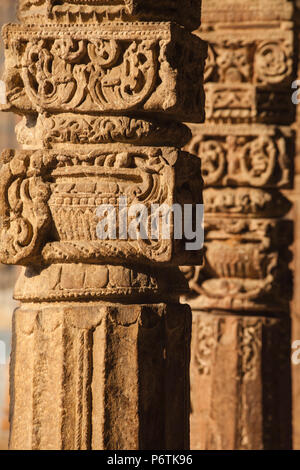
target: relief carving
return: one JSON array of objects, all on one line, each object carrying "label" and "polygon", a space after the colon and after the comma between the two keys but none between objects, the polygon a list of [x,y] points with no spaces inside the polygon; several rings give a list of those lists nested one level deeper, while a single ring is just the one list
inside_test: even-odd
[{"label": "relief carving", "polygon": [[[182,216],[179,221],[182,232],[184,204],[190,204],[189,224],[193,227],[195,206],[202,203],[201,161],[182,149],[192,135],[183,121],[204,122],[204,65],[207,52],[206,43],[190,32],[200,25],[200,0],[186,0],[184,10],[180,0],[20,0],[18,11],[20,23],[7,25],[3,31],[6,64],[5,75],[6,104],[0,110],[15,112],[23,117],[15,130],[22,149],[5,151],[1,156],[0,182],[0,262],[23,265],[14,295],[21,305],[15,313],[11,371],[11,449],[113,450],[187,449],[189,445],[188,418],[189,407],[188,372],[191,313],[189,306],[179,304],[180,296],[188,291],[188,284],[177,266],[202,263],[202,247],[188,251],[185,244],[194,242],[186,233],[177,238],[173,204]],[[168,403],[160,398],[172,396]],[[162,230],[166,224],[169,234]]]},{"label": "relief carving", "polygon": [[[267,29],[257,32],[247,31],[247,38],[239,28],[231,32],[231,39],[221,28],[216,31],[211,32],[209,27],[206,32],[204,25],[200,35],[208,41],[208,57],[205,68],[205,89],[207,97],[207,122],[244,123],[285,123],[287,113],[293,119],[293,109],[287,93],[293,78],[293,51],[294,43],[293,34],[289,31],[277,30],[271,40]],[[282,109],[278,109],[279,101]],[[284,109],[285,117],[281,116]]]},{"label": "relief carving", "polygon": [[[122,259],[133,262],[140,260],[145,262],[154,261],[177,264],[177,257],[188,262],[198,254],[184,253],[183,241],[174,243],[172,232],[169,239],[163,239],[161,231],[158,240],[152,238],[149,230],[149,239],[120,240],[116,230],[116,240],[99,240],[97,234],[97,225],[100,219],[97,215],[97,207],[110,204],[115,208],[117,222],[119,218],[119,199],[124,196],[128,207],[142,203],[148,210],[148,226],[151,227],[152,214],[151,207],[154,203],[161,207],[164,203],[170,207],[175,203],[202,203],[199,187],[202,183],[200,167],[200,161],[174,148],[162,147],[117,147],[105,145],[87,153],[55,151],[27,150],[3,153],[4,163],[0,173],[3,183],[1,194],[1,205],[3,221],[1,232],[1,261],[7,263],[32,264],[32,256],[42,258],[46,262],[61,262],[98,261]],[[175,174],[180,166],[181,170],[180,177],[175,178]],[[199,261],[203,258],[199,252]]]},{"label": "relief carving", "polygon": [[58,23],[94,23],[115,20],[131,21],[142,20],[150,21],[154,20],[167,21],[173,20],[191,30],[195,29],[200,25],[201,0],[186,0],[184,10],[180,0],[165,0],[161,1],[145,0],[59,0],[19,0],[19,17],[24,21],[28,22],[32,21],[36,22],[51,21]]},{"label": "relief carving", "polygon": [[50,227],[51,219],[49,208],[47,204],[50,194],[50,185],[44,180],[45,168],[42,154],[38,152],[32,155],[17,153],[13,151],[7,151],[2,154],[1,182],[0,199],[0,210],[1,217],[0,254],[1,262],[9,264],[16,264],[22,262],[27,262],[39,254],[42,240],[45,236]]},{"label": "relief carving", "polygon": [[[267,135],[257,135],[244,127],[237,128],[231,136],[222,131],[223,136],[217,133],[220,127],[213,127],[205,129],[203,133],[197,132],[193,137],[187,147],[191,153],[195,154],[202,158],[202,172],[206,186],[242,186],[246,185],[256,187],[286,187],[290,185],[291,162],[287,156],[291,143],[292,134],[285,130],[276,129],[272,132],[271,128],[267,131]],[[233,130],[228,127],[228,131]],[[246,131],[244,135],[241,134]]]},{"label": "relief carving", "polygon": [[[205,68],[206,122],[202,125],[191,125],[193,137],[186,148],[202,160],[202,172],[204,181],[205,229],[204,263],[197,267],[182,267],[190,286],[188,301],[193,311],[193,329],[191,371],[191,447],[199,450],[286,449],[291,447],[290,384],[290,358],[287,350],[284,358],[277,344],[290,343],[289,334],[283,335],[289,328],[289,304],[292,297],[292,276],[289,270],[291,258],[289,247],[293,240],[293,227],[288,215],[291,203],[281,191],[292,186],[295,135],[291,131],[295,110],[291,98],[291,86],[294,79],[295,49],[293,2],[289,0],[252,0],[248,2],[240,0],[204,0],[202,25],[197,34],[208,43],[208,57]],[[213,346],[211,355],[202,334],[208,323],[211,328],[207,336]],[[285,386],[279,385],[284,365]],[[279,421],[283,424],[280,430],[277,425]]]},{"label": "relief carving", "polygon": [[[10,65],[6,71],[7,99],[6,111],[10,107],[24,113],[41,112],[117,112],[122,113],[134,110],[158,112],[164,111],[170,114],[181,114],[188,120],[195,121],[203,120],[204,112],[198,115],[203,106],[203,91],[202,87],[205,53],[205,45],[201,40],[187,33],[178,27],[163,22],[156,28],[155,24],[141,24],[140,29],[133,25],[123,23],[118,26],[111,23],[101,28],[101,34],[86,28],[66,27],[62,38],[58,27],[46,26],[41,31],[35,26],[28,27],[11,25],[4,30],[5,42],[13,46],[6,52]],[[178,49],[182,49],[182,54],[178,55]]]},{"label": "relief carving", "polygon": [[163,140],[165,146],[171,146],[178,142],[178,146],[180,147],[187,143],[191,136],[190,129],[182,124],[172,121],[163,122],[156,120],[131,118],[124,116],[99,116],[83,115],[77,116],[73,114],[64,114],[52,116],[40,114],[33,126],[33,121],[32,117],[24,117],[22,121],[17,125],[16,130],[18,140],[21,144],[32,147],[38,146],[42,143],[45,148],[54,148],[60,146],[65,147],[65,144],[92,145],[117,142],[144,145],[161,145]]}]

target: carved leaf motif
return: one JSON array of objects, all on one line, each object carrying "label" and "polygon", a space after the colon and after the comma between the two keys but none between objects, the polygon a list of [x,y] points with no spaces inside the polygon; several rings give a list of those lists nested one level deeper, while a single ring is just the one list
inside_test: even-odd
[{"label": "carved leaf motif", "polygon": [[206,141],[201,144],[202,166],[202,170],[203,176],[207,185],[213,184],[218,182],[220,178],[224,175],[225,171],[225,153],[224,149],[221,144],[217,142],[212,140],[213,141]]},{"label": "carved leaf motif", "polygon": [[[26,90],[32,102],[38,107],[45,106],[57,106],[70,101],[76,89],[76,84],[73,78],[72,73],[71,64],[57,55],[55,56],[46,48],[43,39],[35,44],[28,44],[23,62],[23,70],[22,75]],[[60,47],[60,54],[67,55],[66,48],[63,52]]]},{"label": "carved leaf motif", "polygon": [[215,48],[217,55],[216,63],[218,67],[219,81],[223,83],[244,82],[250,81],[250,76],[251,68],[249,58],[249,48],[246,46],[242,47],[229,45],[229,47],[223,48],[216,46]]},{"label": "carved leaf motif", "polygon": [[289,184],[290,178],[290,162],[287,156],[288,140],[284,136],[279,134],[275,136],[239,136],[231,135],[220,137],[214,135],[205,137],[203,134],[198,135],[196,134],[188,147],[189,151],[197,154],[202,161],[202,169],[204,180],[206,186],[229,186],[227,185],[241,186],[245,184],[255,187],[282,187]]},{"label": "carved leaf motif", "polygon": [[250,184],[254,186],[262,186],[268,182],[272,175],[275,169],[277,152],[274,144],[271,139],[264,137],[260,137],[245,145],[241,152],[241,169],[244,174],[248,176]]},{"label": "carved leaf motif", "polygon": [[59,108],[66,103],[69,109],[73,109],[82,105],[87,105],[86,99],[92,100],[103,112],[112,108],[122,110],[129,109],[143,102],[149,95],[155,85],[157,72],[156,58],[153,41],[133,41],[122,53],[120,44],[114,40],[91,40],[86,46],[86,41],[69,39],[56,39],[49,51],[45,40],[28,43],[22,62],[23,69],[22,76],[28,96],[34,105],[38,108]]},{"label": "carved leaf motif", "polygon": [[10,162],[3,165],[0,172],[1,187],[0,194],[0,215],[1,219],[0,246],[0,257],[2,262],[6,264],[23,264],[30,258],[39,255],[39,249],[44,240],[43,239],[44,234],[48,227],[51,219],[47,203],[50,193],[48,184],[44,182],[41,175],[41,171],[43,166],[42,155],[34,154],[32,160],[26,153],[13,156]]},{"label": "carved leaf motif", "polygon": [[66,39],[56,39],[51,49],[51,51],[54,57],[57,56],[61,59],[67,62],[72,63],[80,62],[86,54],[86,45],[84,40],[76,41],[70,37]]},{"label": "carved leaf motif", "polygon": [[[122,62],[119,66],[103,72],[101,67],[97,65],[93,65],[89,85],[89,90],[94,101],[102,110],[109,109],[112,103],[118,109],[129,109],[144,101],[148,97],[154,86],[156,79],[156,71],[154,45],[150,41],[140,42],[141,43],[134,42],[128,47],[124,53]],[[115,54],[110,60],[114,63],[118,49],[112,46],[111,49]]]}]

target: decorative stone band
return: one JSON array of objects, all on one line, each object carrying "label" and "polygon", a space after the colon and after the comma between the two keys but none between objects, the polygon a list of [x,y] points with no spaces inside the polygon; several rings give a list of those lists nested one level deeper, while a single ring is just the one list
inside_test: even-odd
[{"label": "decorative stone band", "polygon": [[[180,271],[176,268],[168,269],[169,268],[143,267],[138,265],[131,267],[108,265],[79,264],[54,264],[36,267],[32,266],[24,268],[16,284],[14,295],[15,299],[24,302],[36,302],[66,300],[103,300],[109,302],[129,302],[136,303],[148,301],[153,302],[177,302],[180,295],[188,293],[188,285]],[[172,289],[170,289],[170,279],[172,279]]]},{"label": "decorative stone band", "polygon": [[290,187],[293,152],[293,141],[294,133],[287,127],[252,125],[206,125],[200,126],[191,126],[193,137],[187,147],[188,151],[199,156],[202,161],[202,172],[206,186],[222,187],[231,186],[247,186],[263,188],[285,188]]},{"label": "decorative stone band", "polygon": [[[266,22],[291,21],[293,17],[294,6],[292,0],[251,0],[251,2],[246,2],[243,0],[222,0],[222,3],[218,0],[211,0],[203,2],[202,13],[202,23],[206,23],[210,25],[217,23],[230,25],[230,35],[234,34],[234,27],[239,23],[244,23],[242,22],[253,24],[254,21],[259,27],[259,22],[268,23]],[[258,27],[256,27],[254,32],[258,32]]]},{"label": "decorative stone band", "polygon": [[203,74],[206,51],[205,43],[178,26],[167,23],[108,23],[97,29],[87,26],[31,26],[9,25],[4,30],[7,63],[6,82],[7,104],[5,108],[28,114],[33,112],[114,113],[123,114],[130,111],[142,111],[170,115],[179,120],[191,122],[202,122],[204,118],[204,107]]},{"label": "decorative stone band", "polygon": [[214,123],[235,124],[246,123],[250,124],[255,123],[266,123],[284,125],[292,124],[294,117],[294,106],[291,99],[291,88],[273,87],[272,91],[261,87],[257,88],[250,84],[225,85],[219,84],[209,83],[205,85],[206,101],[206,109],[207,123]]},{"label": "decorative stone band", "polygon": [[141,118],[134,118],[123,116],[103,116],[81,115],[64,113],[49,116],[45,114],[24,116],[16,128],[17,137],[19,143],[26,147],[32,148],[40,148],[42,144],[46,148],[60,148],[66,150],[67,147],[74,148],[72,144],[76,144],[76,148],[80,149],[80,146],[88,146],[91,148],[100,144],[117,142],[141,145],[153,145],[183,147],[191,138],[191,133],[188,127],[178,122],[172,121],[157,120]]},{"label": "decorative stone band", "polygon": [[282,217],[288,213],[291,208],[291,203],[282,193],[278,193],[277,189],[271,190],[266,190],[254,188],[249,189],[244,187],[238,188],[215,188],[211,187],[205,189],[203,194],[206,217],[213,216],[219,216],[227,218],[235,217],[244,218],[265,218]]},{"label": "decorative stone band", "polygon": [[[206,244],[203,266],[196,268],[183,268],[189,281],[192,292],[192,298],[188,300],[192,309],[205,310],[228,310],[232,313],[245,311],[270,313],[287,311],[291,297],[292,280],[288,265],[290,258],[290,253],[288,248],[292,241],[293,231],[292,223],[288,220],[266,219],[219,218],[211,216],[206,216],[205,238]],[[195,295],[199,296],[193,299]]]},{"label": "decorative stone band", "polygon": [[174,224],[170,223],[170,237],[163,239],[161,230],[158,238],[141,239],[121,241],[118,235],[113,239],[101,240],[97,236],[97,225],[99,221],[97,210],[99,206],[109,204],[118,212],[120,197],[126,197],[128,207],[142,203],[147,209],[148,225],[151,225],[152,205],[172,207],[175,203],[182,207],[186,204],[202,204],[202,197],[200,189],[202,185],[200,162],[198,158],[174,148],[164,147],[120,146],[111,145],[97,146],[97,150],[89,153],[54,151],[7,151],[2,156],[3,165],[0,172],[0,214],[2,218],[0,254],[2,262],[9,264],[36,264],[40,261],[53,262],[117,262],[165,263],[178,265],[203,261],[201,251],[191,252],[185,251],[185,239],[174,240]]},{"label": "decorative stone band", "polygon": [[224,86],[233,82],[238,83],[250,83],[258,86],[279,85],[288,85],[293,73],[293,49],[294,41],[293,32],[288,30],[275,30],[270,38],[270,31],[263,30],[258,32],[249,31],[249,36],[247,33],[247,39],[238,31],[232,32],[229,40],[227,33],[218,31],[218,33],[201,33],[209,43],[208,60],[206,64],[205,77],[206,82],[220,83]]},{"label": "decorative stone band", "polygon": [[186,0],[182,9],[182,0],[63,0],[19,0],[19,18],[24,21],[29,22],[38,22],[53,21],[56,23],[95,23],[115,20],[113,19],[128,21],[145,20],[174,21],[182,25],[191,30],[195,29],[200,25],[201,0]]},{"label": "decorative stone band", "polygon": [[[168,305],[162,303],[135,305],[107,304],[103,302],[59,302],[47,304],[25,304],[14,313],[14,325],[12,361],[15,365],[11,372],[14,385],[14,412],[12,416],[11,449],[107,450],[130,449],[188,449],[189,433],[188,425],[189,403],[188,375],[191,314],[188,306],[172,303]],[[149,426],[149,415],[154,425]]]}]

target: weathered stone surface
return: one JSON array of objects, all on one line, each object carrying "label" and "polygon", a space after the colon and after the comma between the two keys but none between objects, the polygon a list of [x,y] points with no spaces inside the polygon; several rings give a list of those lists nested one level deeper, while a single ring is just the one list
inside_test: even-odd
[{"label": "weathered stone surface", "polygon": [[114,20],[118,21],[123,20],[129,20],[134,21],[138,20],[157,21],[157,20],[168,21],[172,20],[191,29],[195,29],[200,24],[201,0],[186,0],[183,9],[181,0],[19,0],[19,17],[26,22],[37,22],[52,21],[56,23],[94,23]]},{"label": "weathered stone surface", "polygon": [[252,0],[248,2],[244,2],[243,0],[224,0],[220,3],[219,0],[204,0],[202,7],[202,22],[206,24],[215,23],[217,22],[221,24],[227,23],[232,24],[233,30],[236,23],[245,22],[254,22],[259,25],[260,22],[273,21],[281,20],[282,21],[291,21],[292,19],[294,4],[294,0]]},{"label": "weathered stone surface", "polygon": [[11,410],[11,447],[17,449],[95,449],[182,449],[187,448],[189,439],[188,418],[188,377],[190,322],[190,309],[179,304],[123,305],[119,304],[101,305],[98,301],[76,305],[68,303],[44,306],[34,305],[24,305],[15,312],[14,319],[12,369],[11,381],[13,392]]},{"label": "weathered stone surface", "polygon": [[195,203],[202,203],[202,197],[198,189],[202,182],[199,159],[175,148],[163,147],[147,147],[115,144],[99,146],[88,152],[81,152],[73,147],[72,151],[29,150],[4,152],[2,156],[2,185],[0,191],[0,213],[2,217],[1,244],[0,251],[3,262],[8,264],[17,263],[24,265],[31,264],[34,257],[36,262],[89,261],[100,263],[105,261],[144,262],[157,262],[177,265],[181,263],[197,262],[196,256],[200,262],[203,255],[186,252],[184,248],[185,240],[176,241],[172,232],[170,239],[150,240],[120,240],[117,232],[115,240],[99,240],[96,233],[99,220],[96,211],[101,204],[111,204],[115,207],[119,218],[119,201],[121,197],[126,197],[128,207],[138,204],[144,204],[147,209],[150,224],[152,204],[166,204],[170,207],[175,203],[186,203],[181,194],[183,186]]},{"label": "weathered stone surface", "polygon": [[8,25],[4,32],[7,66],[6,70],[7,98],[8,108],[26,113],[35,111],[66,112],[89,112],[124,113],[130,111],[163,112],[173,114],[185,121],[202,121],[204,116],[203,107],[204,102],[202,85],[205,48],[201,40],[175,25],[168,23],[107,23],[97,30],[94,26],[66,26]]},{"label": "weathered stone surface", "polygon": [[[111,1],[42,1],[24,0],[19,5],[20,25],[8,24],[3,33],[6,51],[5,79],[7,104],[1,108],[24,116],[17,128],[17,138],[24,148],[2,152],[0,176],[0,261],[24,266],[14,292],[21,305],[14,316],[14,336],[11,366],[10,449],[187,449],[189,445],[189,387],[188,372],[191,317],[189,307],[179,304],[179,297],[189,289],[177,265],[202,263],[202,250],[186,252],[184,238],[177,240],[173,218],[170,222],[170,238],[164,237],[162,233],[144,238],[136,225],[134,237],[128,237],[117,230],[124,221],[117,217],[116,235],[105,239],[98,236],[99,207],[109,204],[119,217],[122,210],[119,202],[125,198],[128,210],[140,203],[147,209],[147,226],[151,224],[150,207],[177,204],[180,210],[185,203],[193,205],[202,203],[202,180],[199,158],[179,149],[189,140],[190,131],[178,121],[202,122],[204,118],[203,76],[206,47],[200,39],[172,21],[179,19],[179,2]],[[200,8],[198,0],[190,0],[178,23],[191,29],[199,24]],[[162,225],[163,213],[157,223]]]},{"label": "weathered stone surface", "polygon": [[202,171],[205,187],[228,187],[245,186],[253,188],[286,188],[291,187],[292,180],[294,132],[288,127],[254,125],[227,125],[223,124],[213,125],[208,125],[201,126],[192,125],[193,137],[188,147],[191,153],[195,154],[202,158]]},{"label": "weathered stone surface", "polygon": [[200,33],[202,38],[208,41],[208,57],[205,72],[206,110],[206,120],[213,123],[253,123],[288,124],[292,122],[294,117],[294,107],[290,98],[290,87],[293,76],[294,44],[294,37],[291,24],[282,25],[282,27],[275,22],[266,23],[262,29],[258,23],[256,28],[246,24],[247,34],[242,24],[227,23],[223,25],[216,20],[213,25],[205,27],[205,23]]}]

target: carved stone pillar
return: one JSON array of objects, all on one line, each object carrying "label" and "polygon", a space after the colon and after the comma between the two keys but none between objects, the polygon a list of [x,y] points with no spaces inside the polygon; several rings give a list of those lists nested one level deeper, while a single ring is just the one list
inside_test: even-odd
[{"label": "carved stone pillar", "polygon": [[204,195],[206,244],[204,267],[185,269],[193,293],[189,302],[193,310],[193,331],[191,369],[191,449],[285,449],[291,446],[290,361],[290,331],[289,304],[292,282],[288,267],[290,256],[288,247],[291,241],[291,224],[284,218],[291,206],[281,190],[290,186],[292,178],[293,135],[289,126],[294,120],[294,107],[291,101],[294,51],[293,24],[293,5],[291,1],[279,0],[256,0],[249,2],[233,0],[216,1],[204,0],[200,36],[209,42],[208,58],[205,73],[206,109],[206,124],[192,126],[193,137],[187,149],[202,158],[202,168],[205,185]]},{"label": "carved stone pillar", "polygon": [[189,307],[179,304],[179,297],[186,287],[177,265],[201,263],[201,250],[186,252],[184,240],[156,238],[122,238],[100,240],[97,235],[99,205],[110,204],[122,224],[120,200],[126,198],[129,207],[139,203],[150,209],[151,204],[202,203],[200,160],[179,149],[190,139],[189,130],[178,121],[202,122],[203,118],[203,72],[206,49],[200,39],[189,32],[199,24],[200,8],[198,0],[190,0],[182,13],[181,1],[167,0],[162,9],[158,2],[137,0],[93,1],[19,0],[19,24],[8,25],[3,32],[6,50],[6,110],[24,115],[17,129],[17,136],[23,147],[21,151],[7,150],[2,155],[0,206],[2,223],[1,240],[1,258],[6,264],[22,264],[23,270],[15,288],[15,297],[22,305],[15,313],[11,367],[10,449],[188,449],[189,378],[188,373],[191,317]]}]

